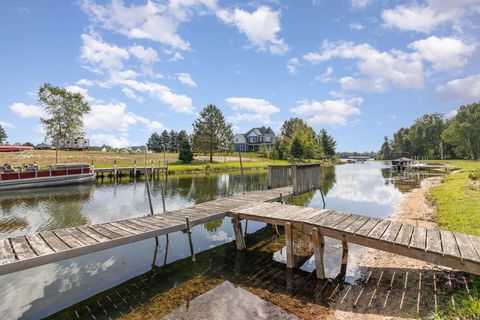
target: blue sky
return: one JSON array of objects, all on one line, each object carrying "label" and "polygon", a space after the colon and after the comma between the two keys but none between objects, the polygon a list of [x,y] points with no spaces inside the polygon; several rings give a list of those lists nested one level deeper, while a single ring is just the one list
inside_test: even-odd
[{"label": "blue sky", "polygon": [[85,130],[93,145],[109,144],[117,147],[143,144],[152,132],[167,129],[192,131],[191,124],[202,107],[211,103],[220,107],[228,121],[233,123],[235,132],[244,132],[254,126],[271,126],[277,133],[284,120],[298,116],[308,121],[317,131],[325,127],[338,140],[338,149],[344,151],[378,150],[384,135],[390,135],[400,127],[409,125],[422,114],[437,111],[451,116],[459,105],[480,101],[480,55],[479,44],[480,0],[385,1],[381,0],[245,1],[196,0],[140,1],[1,1],[0,6],[0,37],[2,45],[0,52],[0,123],[7,131],[10,142],[43,142],[44,136],[39,121],[43,110],[36,104],[36,91],[45,82],[84,93],[93,109],[85,118]]}]

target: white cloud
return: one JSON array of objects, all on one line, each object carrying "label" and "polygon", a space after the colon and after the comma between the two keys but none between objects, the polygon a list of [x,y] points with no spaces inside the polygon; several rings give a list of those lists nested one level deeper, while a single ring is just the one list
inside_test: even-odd
[{"label": "white cloud", "polygon": [[440,25],[446,23],[451,23],[457,28],[468,21],[467,16],[480,13],[480,5],[478,0],[429,0],[424,6],[417,3],[407,5],[398,5],[392,9],[387,9],[382,12],[382,17],[386,26],[403,30],[415,31],[419,32],[430,33]]},{"label": "white cloud", "polygon": [[447,98],[457,100],[462,102],[469,103],[476,102],[480,100],[480,74],[478,74],[459,79],[456,79],[449,81],[444,85],[438,86],[436,90],[443,96]]},{"label": "white cloud", "polygon": [[290,74],[296,74],[298,70],[298,67],[301,65],[298,59],[299,58],[292,58],[287,61],[287,69]]},{"label": "white cloud", "polygon": [[[141,124],[145,126],[146,131],[151,132],[165,129],[164,125],[157,121],[153,121],[130,112],[126,112],[127,106],[123,103],[111,103],[107,104],[98,104],[91,106],[91,111],[84,116],[85,127],[92,130],[96,130],[119,131],[122,135],[126,134],[131,126]],[[111,120],[115,118],[115,122]]]},{"label": "white cloud", "polygon": [[119,136],[111,134],[94,134],[90,136],[90,138],[92,145],[108,145],[114,148],[121,148],[129,146],[130,144],[128,137],[124,136]]},{"label": "white cloud", "polygon": [[172,62],[179,61],[184,59],[184,58],[181,53],[177,52],[175,52],[175,54],[167,61]]},{"label": "white cloud", "polygon": [[[177,34],[177,30],[180,20],[169,12],[168,5],[161,3],[150,1],[143,5],[135,5],[125,6],[123,1],[113,1],[109,4],[105,5],[96,4],[91,1],[85,0],[82,4],[82,9],[89,15],[91,20],[104,28],[124,35],[133,39],[146,39],[158,42],[164,45],[181,50],[188,50],[191,46]],[[177,6],[176,14],[178,14],[180,9],[186,6]],[[185,1],[172,1],[172,3],[185,3]],[[197,1],[189,1],[192,3]]]},{"label": "white cloud", "polygon": [[320,75],[316,76],[315,76],[314,80],[316,81],[320,81],[324,83],[329,82],[334,80],[334,78],[330,77],[333,73],[333,71],[334,71],[332,67],[327,67],[324,73]]},{"label": "white cloud", "polygon": [[353,30],[363,30],[364,28],[364,26],[360,23],[350,23],[349,26],[350,29]]},{"label": "white cloud", "polygon": [[388,91],[389,87],[389,83],[383,79],[360,79],[348,76],[347,77],[343,77],[338,80],[343,90],[348,91],[362,91],[382,93]]},{"label": "white cloud", "polygon": [[0,120],[0,126],[2,126],[4,128],[15,128],[15,126],[13,124]]},{"label": "white cloud", "polygon": [[87,87],[95,85],[94,84],[94,82],[90,80],[86,79],[81,79],[77,81],[76,84],[80,86],[87,86]]},{"label": "white cloud", "polygon": [[362,9],[364,8],[372,2],[372,0],[350,0],[350,3],[353,8],[358,9]]},{"label": "white cloud", "polygon": [[475,49],[475,44],[468,44],[458,39],[447,37],[440,38],[432,35],[431,37],[413,42],[408,45],[408,48],[415,49],[422,58],[432,63],[433,67],[436,71],[445,71],[456,70],[465,66],[468,62],[468,57],[472,55]]},{"label": "white cloud", "polygon": [[10,110],[18,116],[22,118],[36,118],[45,117],[46,115],[41,107],[40,107],[36,105],[28,105],[23,103],[19,103],[17,102],[9,106]]},{"label": "white cloud", "polygon": [[274,11],[270,8],[266,6],[261,6],[251,13],[238,8],[237,8],[232,11],[224,10],[218,10],[217,15],[221,20],[228,24],[236,26],[238,30],[246,35],[252,47],[256,48],[261,51],[268,51],[272,54],[283,54],[289,51],[289,47],[285,42],[283,38],[278,38],[277,33],[281,31],[280,20],[280,11]]},{"label": "white cloud", "polygon": [[418,89],[424,87],[424,79],[423,66],[419,55],[415,54],[410,54],[397,50],[391,50],[388,52],[381,52],[367,44],[362,44],[356,45],[351,42],[343,42],[333,43],[325,41],[323,44],[321,53],[314,52],[310,52],[304,55],[303,58],[313,64],[315,64],[335,58],[353,59],[358,61],[357,65],[360,72],[368,79],[358,79],[351,77],[342,78],[346,89],[351,88],[363,88],[368,83],[374,83],[377,87],[377,91],[383,92],[390,86],[402,88],[411,88]]},{"label": "white cloud", "polygon": [[113,44],[105,42],[96,34],[82,34],[81,36],[83,43],[80,58],[83,62],[92,66],[93,70],[91,71],[100,72],[114,70],[121,70],[123,67],[123,60],[129,59],[129,55],[128,51]]},{"label": "white cloud", "polygon": [[273,105],[269,102],[263,99],[252,98],[246,97],[230,97],[225,100],[232,110],[237,111],[237,113],[229,118],[234,122],[238,123],[246,121],[249,122],[261,122],[267,124],[271,123],[270,117],[271,115],[280,111],[280,109]]},{"label": "white cloud", "polygon": [[143,103],[143,97],[141,97],[135,94],[133,90],[130,89],[125,87],[125,88],[122,89],[122,91],[127,97],[136,101],[140,103]]},{"label": "white cloud", "polygon": [[75,93],[80,93],[84,97],[87,102],[95,102],[95,99],[88,94],[88,90],[77,85],[72,85],[65,87],[66,90]]},{"label": "white cloud", "polygon": [[158,61],[158,56],[157,51],[152,48],[146,48],[141,45],[135,45],[130,47],[129,46],[128,52],[132,55],[141,61],[142,63],[147,64],[151,64],[157,61]]},{"label": "white cloud", "polygon": [[300,116],[306,117],[311,124],[333,124],[344,125],[347,123],[347,119],[352,116],[361,114],[361,110],[357,107],[363,103],[363,99],[359,98],[353,98],[351,99],[343,99],[319,101],[313,100],[302,100],[297,102],[297,107],[290,109],[290,112]]},{"label": "white cloud", "polygon": [[196,87],[196,83],[195,82],[192,78],[190,74],[186,73],[177,73],[176,75],[178,80],[183,84],[185,85],[193,88]]},{"label": "white cloud", "polygon": [[147,93],[150,97],[154,98],[170,106],[173,111],[181,113],[193,113],[194,109],[192,105],[192,99],[186,95],[178,94],[174,93],[169,87],[156,83],[152,82],[143,82],[132,79],[117,79],[113,78],[111,84],[117,84],[128,88],[135,91],[143,93]]}]

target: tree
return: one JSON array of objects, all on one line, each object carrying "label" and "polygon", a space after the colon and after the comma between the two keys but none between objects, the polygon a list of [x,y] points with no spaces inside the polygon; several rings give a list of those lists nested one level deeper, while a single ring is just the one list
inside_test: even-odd
[{"label": "tree", "polygon": [[457,114],[448,124],[448,126],[443,133],[442,137],[447,143],[451,144],[456,154],[461,157],[473,159],[480,159],[480,102],[459,107]]},{"label": "tree", "polygon": [[412,146],[412,150],[415,155],[420,155],[427,156],[430,158],[440,158],[440,152],[442,139],[441,137],[442,133],[446,126],[445,121],[442,114],[438,113],[433,113],[431,114],[426,114],[416,120],[414,124],[410,127],[408,136]]},{"label": "tree", "polygon": [[281,137],[276,139],[273,145],[272,155],[272,159],[285,160],[287,159],[288,152],[284,137]]},{"label": "tree", "polygon": [[387,136],[384,137],[384,142],[381,147],[381,149],[379,153],[379,159],[382,160],[386,160],[391,159],[392,154],[391,151],[391,140],[390,142]]},{"label": "tree", "polygon": [[161,152],[163,151],[163,147],[162,142],[160,137],[157,133],[153,133],[148,140],[147,144],[146,144],[148,149],[154,152]]},{"label": "tree", "polygon": [[292,141],[291,149],[290,152],[292,156],[295,160],[299,160],[303,157],[304,151],[303,145],[302,144],[298,136],[295,136]]},{"label": "tree", "polygon": [[189,163],[194,159],[190,144],[188,140],[189,139],[183,139],[180,141],[179,154],[179,160],[180,160],[184,163]]},{"label": "tree", "polygon": [[336,142],[334,138],[329,134],[328,134],[327,130],[323,129],[321,130],[320,131],[319,138],[319,142],[321,146],[326,157],[333,158],[336,154]]},{"label": "tree", "polygon": [[198,117],[193,124],[194,133],[193,134],[193,145],[196,150],[201,150],[208,153],[210,157],[210,163],[213,163],[213,153],[216,151],[222,151],[233,139],[232,125],[226,122],[220,109],[214,105],[207,105],[200,113]]},{"label": "tree", "polygon": [[305,122],[305,121],[299,118],[292,118],[290,119],[285,121],[282,126],[281,129],[281,135],[284,136],[288,137],[291,139],[293,139],[297,132],[302,130],[309,126]]},{"label": "tree", "polygon": [[53,140],[56,146],[56,161],[58,164],[58,141],[61,139],[72,139],[83,134],[83,116],[90,111],[90,107],[81,93],[74,93],[62,88],[54,86],[48,83],[44,83],[39,89],[38,94],[38,103],[43,107],[46,117],[40,118],[46,133],[47,138]]},{"label": "tree", "polygon": [[172,152],[178,152],[179,146],[178,134],[176,131],[172,130],[169,135],[169,141],[168,150]]},{"label": "tree", "polygon": [[167,130],[163,130],[160,137],[160,143],[162,150],[167,150],[170,144],[170,135],[168,131]]},{"label": "tree", "polygon": [[409,128],[400,128],[395,134],[394,132],[392,147],[392,154],[399,157],[406,156],[411,156],[413,152],[412,151],[412,145],[410,139],[409,132]]},{"label": "tree", "polygon": [[8,138],[8,134],[7,136],[5,129],[0,125],[0,145],[2,145],[6,143],[6,139]]}]

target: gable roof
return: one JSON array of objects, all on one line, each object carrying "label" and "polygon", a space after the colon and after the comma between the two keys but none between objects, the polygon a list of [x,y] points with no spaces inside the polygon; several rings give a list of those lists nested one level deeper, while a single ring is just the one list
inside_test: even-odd
[{"label": "gable roof", "polygon": [[275,135],[273,131],[270,127],[266,128],[264,127],[266,126],[261,126],[263,127],[256,127],[251,129],[243,135],[248,136],[252,131],[257,130],[263,135],[268,134]]}]

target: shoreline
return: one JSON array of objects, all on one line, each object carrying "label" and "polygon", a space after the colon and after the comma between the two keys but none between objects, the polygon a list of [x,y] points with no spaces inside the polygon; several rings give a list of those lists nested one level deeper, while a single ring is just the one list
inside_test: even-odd
[{"label": "shoreline", "polygon": [[[433,187],[441,184],[443,180],[442,177],[431,177],[422,181],[420,187],[406,193],[402,200],[397,204],[394,214],[388,218],[394,221],[405,222],[417,226],[428,227],[438,227],[435,218],[436,208],[427,198],[429,190]],[[428,270],[441,270],[445,268],[422,261],[387,252],[364,247],[359,247],[349,259],[356,262],[353,272],[355,273],[362,272],[369,269],[405,269]],[[374,308],[364,313],[345,311],[337,304],[334,307],[334,314],[333,319],[338,320],[363,320],[384,319],[381,308]],[[400,319],[411,318],[408,316],[400,316],[396,317],[388,317],[391,319]]]}]

